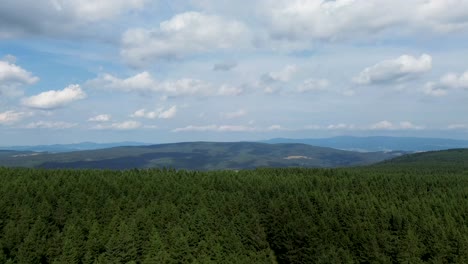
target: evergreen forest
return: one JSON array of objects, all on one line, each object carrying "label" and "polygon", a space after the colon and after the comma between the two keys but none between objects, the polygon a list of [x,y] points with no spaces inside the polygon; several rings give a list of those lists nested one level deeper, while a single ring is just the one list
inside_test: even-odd
[{"label": "evergreen forest", "polygon": [[393,163],[384,163],[377,166],[334,169],[266,169],[202,172],[170,169],[113,171],[109,170],[60,170],[0,168],[0,263],[468,263],[468,172],[466,165],[448,166],[406,166]]}]

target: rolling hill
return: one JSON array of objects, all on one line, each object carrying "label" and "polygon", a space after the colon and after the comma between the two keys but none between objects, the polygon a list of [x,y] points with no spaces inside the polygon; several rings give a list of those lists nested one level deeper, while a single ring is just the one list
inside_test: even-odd
[{"label": "rolling hill", "polygon": [[306,144],[315,146],[328,147],[338,149],[367,152],[365,151],[408,151],[413,152],[442,150],[460,148],[468,148],[468,140],[463,140],[432,138],[402,137],[387,137],[383,136],[367,137],[361,137],[341,136],[339,137],[317,139],[297,139],[279,138],[263,141],[261,142],[274,144],[281,143],[295,143]]},{"label": "rolling hill", "polygon": [[0,166],[15,167],[65,168],[114,169],[153,168],[169,167],[179,169],[201,170],[248,169],[263,167],[345,167],[372,164],[396,157],[402,154],[401,152],[382,152],[364,153],[338,150],[330,148],[318,147],[302,144],[272,144],[245,142],[224,143],[204,142],[192,142],[186,143],[165,144],[148,146],[120,147],[104,149],[60,153],[36,153],[24,155],[10,155],[0,156]]}]

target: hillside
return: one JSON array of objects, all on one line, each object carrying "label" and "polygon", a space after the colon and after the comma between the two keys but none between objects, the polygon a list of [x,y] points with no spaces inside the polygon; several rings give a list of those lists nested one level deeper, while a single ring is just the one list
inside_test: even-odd
[{"label": "hillside", "polygon": [[393,166],[398,167],[404,166],[407,167],[425,167],[438,168],[455,167],[459,167],[468,168],[468,149],[450,149],[452,150],[436,151],[418,153],[400,156],[390,160],[385,161],[377,165]]},{"label": "hillside", "polygon": [[468,141],[464,140],[447,139],[439,138],[428,138],[406,137],[387,137],[383,136],[365,137],[340,136],[340,137],[325,138],[319,139],[295,139],[279,138],[263,141],[265,143],[270,143],[274,144],[281,143],[295,143],[306,144],[315,146],[328,147],[338,149],[360,151],[396,151],[394,150],[415,152],[422,151],[430,151],[451,149],[458,148],[468,148]]},{"label": "hillside", "polygon": [[320,147],[316,147],[303,144],[271,144],[246,142],[224,143],[202,142],[167,144],[147,146],[123,147],[95,150],[61,153],[44,153],[27,156],[8,156],[0,157],[0,166],[15,167],[68,168],[120,169],[143,168],[155,168],[168,167],[180,169],[201,170],[240,169],[249,169],[261,167],[342,167],[373,164],[402,154],[398,152],[386,153],[382,152],[368,153],[353,152]]}]

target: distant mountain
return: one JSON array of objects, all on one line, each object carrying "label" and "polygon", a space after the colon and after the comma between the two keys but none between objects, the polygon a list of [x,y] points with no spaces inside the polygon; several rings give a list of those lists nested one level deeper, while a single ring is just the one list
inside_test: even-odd
[{"label": "distant mountain", "polygon": [[145,146],[123,147],[94,150],[60,153],[36,153],[32,155],[20,156],[13,155],[0,157],[0,166],[17,167],[64,168],[124,169],[139,168],[154,168],[169,167],[179,169],[203,170],[240,169],[249,169],[261,167],[342,167],[372,164],[401,155],[401,152],[385,152],[363,153],[339,150],[328,148],[311,146],[303,144],[272,144],[245,142],[229,143],[193,142]]},{"label": "distant mountain", "polygon": [[48,145],[26,146],[12,146],[0,147],[0,149],[7,150],[22,151],[45,152],[56,153],[77,151],[88,150],[92,150],[108,148],[124,146],[137,146],[148,145],[148,144],[137,142],[129,142],[107,143],[81,142],[83,143],[69,144],[60,144]]},{"label": "distant mountain", "polygon": [[295,139],[279,138],[263,141],[261,142],[274,144],[279,143],[298,143],[324,147],[328,147],[337,149],[359,151],[396,151],[394,150],[416,152],[442,150],[458,148],[468,148],[468,141],[466,140],[443,139],[439,138],[428,138],[406,137],[387,137],[383,136],[367,137],[362,137],[340,136],[342,137],[337,137],[317,139]]}]

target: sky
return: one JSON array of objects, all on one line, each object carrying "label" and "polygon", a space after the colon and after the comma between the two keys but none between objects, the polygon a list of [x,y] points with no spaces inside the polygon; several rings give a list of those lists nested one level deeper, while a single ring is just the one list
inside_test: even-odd
[{"label": "sky", "polygon": [[0,0],[0,146],[89,142],[133,141],[155,143],[190,141],[230,141],[259,140],[279,137],[298,138],[314,138],[344,135],[365,136],[375,135],[433,137],[468,139],[468,5],[468,0],[233,0]]}]

